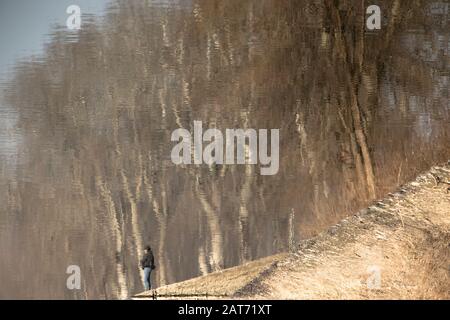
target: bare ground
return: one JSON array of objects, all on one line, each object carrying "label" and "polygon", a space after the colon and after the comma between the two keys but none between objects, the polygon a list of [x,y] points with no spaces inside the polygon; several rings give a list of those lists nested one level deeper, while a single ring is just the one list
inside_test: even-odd
[{"label": "bare ground", "polygon": [[257,299],[450,299],[450,192],[448,192],[450,177],[450,165],[436,166],[412,182],[403,186],[399,190],[373,205],[342,221],[317,237],[300,242],[297,252],[272,256],[243,265],[142,293],[133,297],[138,299],[159,298],[191,298],[195,299],[216,298]]}]

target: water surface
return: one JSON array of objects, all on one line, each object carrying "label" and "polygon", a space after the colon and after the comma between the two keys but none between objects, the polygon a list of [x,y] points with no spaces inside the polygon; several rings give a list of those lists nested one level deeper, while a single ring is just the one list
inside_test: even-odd
[{"label": "water surface", "polygon": [[[365,30],[365,9],[360,1],[339,1],[339,6],[327,1],[114,1],[106,5],[104,14],[84,16],[81,30],[68,32],[63,24],[52,27],[42,53],[17,61],[12,75],[1,82],[3,91],[0,124],[0,298],[123,298],[143,290],[137,263],[146,243],[152,245],[158,266],[151,278],[157,287],[288,250],[295,242],[314,235],[397,187],[432,165],[450,158],[449,57],[448,4],[426,1],[377,1],[383,11],[382,30]],[[192,131],[194,120],[202,121],[205,128],[280,129],[280,169],[275,176],[262,176],[255,165],[174,165],[170,159],[172,131],[180,127]],[[79,264],[82,275],[81,290],[66,289],[66,267]]]}]

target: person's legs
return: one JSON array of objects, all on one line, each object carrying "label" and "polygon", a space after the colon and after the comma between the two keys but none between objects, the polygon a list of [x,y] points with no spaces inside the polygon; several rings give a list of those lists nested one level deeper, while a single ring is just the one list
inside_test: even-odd
[{"label": "person's legs", "polygon": [[150,280],[151,268],[147,267],[145,268],[144,269],[144,287],[146,291],[151,289],[151,284]]},{"label": "person's legs", "polygon": [[150,270],[148,276],[148,281],[149,289],[152,289],[151,278],[152,269],[150,267]]},{"label": "person's legs", "polygon": [[151,280],[151,274],[152,270],[151,268],[147,268],[150,270],[148,270],[148,274],[147,281],[149,290],[152,289]]}]

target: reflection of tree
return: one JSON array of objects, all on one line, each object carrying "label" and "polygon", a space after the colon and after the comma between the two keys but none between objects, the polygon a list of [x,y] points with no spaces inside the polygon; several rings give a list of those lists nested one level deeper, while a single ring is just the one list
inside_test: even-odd
[{"label": "reflection of tree", "polygon": [[[430,25],[429,19],[421,14],[422,1],[411,5],[407,16],[400,19],[403,3],[396,1],[387,3],[389,22],[377,36],[365,35],[362,2],[344,1],[253,1],[249,2],[197,0],[190,6],[173,8],[149,7],[142,2],[119,1],[109,9],[104,24],[85,23],[77,42],[68,42],[65,32],[56,31],[46,50],[45,60],[20,64],[6,100],[18,112],[23,141],[20,148],[21,160],[16,172],[17,179],[8,186],[8,212],[15,212],[23,233],[30,225],[41,231],[27,234],[38,247],[20,248],[44,270],[65,270],[68,258],[81,262],[89,283],[87,297],[124,297],[141,289],[138,259],[146,242],[152,243],[158,264],[156,271],[157,286],[230,266],[288,248],[289,212],[293,209],[300,236],[307,236],[367,203],[422,167],[447,156],[448,127],[433,121],[433,149],[409,129],[417,120],[409,104],[410,91],[427,98],[431,94],[439,65],[423,63],[399,41],[410,23]],[[194,120],[201,120],[211,128],[281,128],[280,173],[272,177],[260,177],[256,166],[173,166],[169,161],[171,131],[179,127],[191,129]],[[431,105],[419,102],[416,112],[439,114],[445,120],[449,116],[441,108],[449,100],[442,97]],[[42,248],[56,259],[52,262],[39,253]],[[43,288],[42,278],[36,276],[33,287]],[[413,150],[424,151],[421,159],[413,156]],[[389,97],[393,91],[396,102],[392,107]],[[448,38],[448,30],[438,30]],[[24,265],[12,259],[11,264]],[[398,169],[402,163],[401,180]]]}]

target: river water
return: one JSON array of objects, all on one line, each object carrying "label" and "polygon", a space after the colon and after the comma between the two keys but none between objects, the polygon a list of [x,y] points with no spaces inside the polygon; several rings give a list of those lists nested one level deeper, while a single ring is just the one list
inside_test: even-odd
[{"label": "river water", "polygon": [[[430,166],[450,158],[449,53],[449,26],[448,3],[425,1],[376,1],[382,11],[381,30],[367,30],[364,1],[317,1],[239,0],[145,1],[110,1],[101,14],[82,16],[82,28],[76,33],[61,25],[52,27],[42,54],[17,61],[12,76],[1,81],[0,140],[0,298],[63,298],[67,299],[124,298],[143,290],[138,262],[145,244],[152,245],[157,267],[151,276],[154,286],[173,283],[291,249],[297,241],[310,237],[390,192]],[[228,128],[279,129],[279,171],[273,175],[261,175],[259,164],[175,165],[171,160],[171,133],[178,128],[194,131],[194,121],[202,121],[204,129],[215,128],[223,132]],[[81,289],[67,289],[67,267],[73,265],[81,267]]]}]

